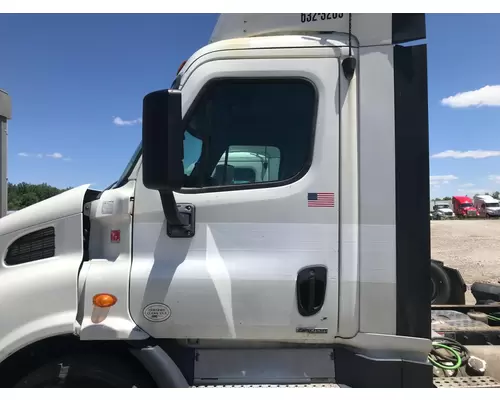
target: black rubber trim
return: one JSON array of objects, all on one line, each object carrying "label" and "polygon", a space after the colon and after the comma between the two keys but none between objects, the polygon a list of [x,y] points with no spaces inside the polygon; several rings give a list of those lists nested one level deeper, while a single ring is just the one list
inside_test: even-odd
[{"label": "black rubber trim", "polygon": [[411,13],[397,13],[392,15],[392,44],[398,44],[411,41],[426,39],[426,33],[425,14]]},{"label": "black rubber trim", "polygon": [[171,358],[161,347],[156,345],[139,348],[130,348],[130,352],[138,359],[149,373],[159,388],[188,388],[189,386],[185,377]]},{"label": "black rubber trim", "polygon": [[463,279],[463,278],[458,270],[453,268],[447,267],[443,265],[442,267],[445,272],[450,280],[451,284],[451,293],[449,303],[455,305],[466,304],[465,294],[467,290],[467,287]]},{"label": "black rubber trim", "polygon": [[412,47],[394,46],[395,135],[396,207],[396,256],[397,312],[396,335],[426,338],[430,337],[431,310],[430,265],[430,226],[428,218],[429,196],[429,143],[428,120],[427,67],[426,44]]},{"label": "black rubber trim", "polygon": [[400,359],[382,360],[371,358],[358,354],[351,350],[344,348],[338,348],[334,350],[335,367],[335,378],[337,383],[346,385],[352,388],[433,388],[433,373],[432,364],[411,362]]},{"label": "black rubber trim", "polygon": [[451,304],[452,284],[450,279],[448,275],[442,266],[436,263],[431,260],[431,278],[432,286],[433,290],[431,298],[431,304]]},{"label": "black rubber trim", "polygon": [[[451,287],[451,292],[449,300],[446,304],[453,305],[466,305],[465,295],[467,288],[462,276],[457,269],[448,267],[444,265],[444,262],[435,259],[431,259],[431,262],[441,267],[448,277],[450,281]],[[432,303],[433,308],[436,304]],[[441,305],[445,305],[444,303]]]},{"label": "black rubber trim", "polygon": [[500,303],[500,285],[498,284],[483,283],[479,282],[474,282],[471,287],[471,291],[473,295],[476,300],[477,304],[487,304],[488,302],[495,303]]}]

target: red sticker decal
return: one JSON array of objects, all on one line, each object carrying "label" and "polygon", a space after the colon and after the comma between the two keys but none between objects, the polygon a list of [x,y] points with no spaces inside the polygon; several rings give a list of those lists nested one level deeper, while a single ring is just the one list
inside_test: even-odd
[{"label": "red sticker decal", "polygon": [[120,241],[120,230],[112,230],[110,236],[111,242],[114,243],[119,243]]}]

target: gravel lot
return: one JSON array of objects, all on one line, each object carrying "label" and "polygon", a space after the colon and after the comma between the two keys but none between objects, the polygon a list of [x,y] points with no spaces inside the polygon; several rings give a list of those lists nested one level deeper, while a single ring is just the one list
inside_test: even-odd
[{"label": "gravel lot", "polygon": [[[468,285],[478,281],[492,283],[500,282],[500,220],[456,220],[442,221],[431,221],[431,250],[432,258],[442,261],[448,266],[459,270]],[[466,301],[474,303],[472,295]]]}]

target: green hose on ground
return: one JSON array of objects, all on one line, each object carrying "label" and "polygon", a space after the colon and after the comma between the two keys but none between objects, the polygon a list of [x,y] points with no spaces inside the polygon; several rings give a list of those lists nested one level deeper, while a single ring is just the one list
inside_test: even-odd
[{"label": "green hose on ground", "polygon": [[[451,370],[456,371],[466,364],[470,357],[470,352],[464,345],[453,339],[439,336],[432,339],[432,350],[428,357],[429,362],[436,367],[445,370]],[[451,355],[446,355],[438,351],[438,349],[444,349]],[[451,366],[447,364],[451,362]]]}]

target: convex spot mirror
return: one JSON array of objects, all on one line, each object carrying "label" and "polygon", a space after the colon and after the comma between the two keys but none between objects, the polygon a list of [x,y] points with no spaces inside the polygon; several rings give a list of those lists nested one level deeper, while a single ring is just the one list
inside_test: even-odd
[{"label": "convex spot mirror", "polygon": [[182,188],[184,178],[183,159],[183,138],[181,92],[177,90],[161,90],[150,93],[144,97],[143,104],[142,135],[142,143],[143,151],[142,160],[143,182],[146,188],[162,191],[173,191]]}]

